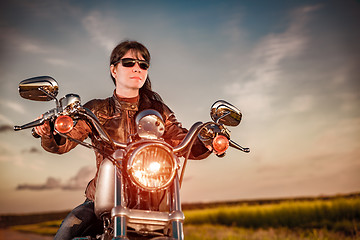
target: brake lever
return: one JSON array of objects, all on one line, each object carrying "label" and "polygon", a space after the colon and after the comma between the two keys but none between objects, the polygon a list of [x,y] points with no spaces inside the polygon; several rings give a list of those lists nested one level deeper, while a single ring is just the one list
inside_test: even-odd
[{"label": "brake lever", "polygon": [[21,126],[14,126],[14,131],[18,131],[21,130],[35,127],[43,124],[45,121],[50,120],[57,114],[57,109],[55,108],[53,109],[52,109],[43,114],[42,117],[31,122],[23,125]]},{"label": "brake lever", "polygon": [[29,123],[25,124],[21,126],[14,126],[14,131],[17,131],[29,128],[35,127],[43,124],[44,120],[45,119],[41,118],[36,120],[35,120]]}]

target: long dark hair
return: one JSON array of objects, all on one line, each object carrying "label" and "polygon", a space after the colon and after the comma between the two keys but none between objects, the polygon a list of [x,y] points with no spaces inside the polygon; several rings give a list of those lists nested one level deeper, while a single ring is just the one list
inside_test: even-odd
[{"label": "long dark hair", "polygon": [[[147,48],[142,44],[136,41],[125,40],[119,43],[113,50],[110,57],[110,65],[111,65],[117,62],[129,51],[134,51],[135,55],[142,56],[146,61],[150,63],[151,57],[149,52]],[[139,90],[139,98],[140,96],[139,105],[139,111],[150,108],[154,109],[158,111],[163,114],[164,109],[163,105],[164,105],[163,101],[159,94],[152,90],[151,83],[150,79],[148,75],[143,86]],[[115,85],[116,85],[116,81],[114,77],[110,74],[110,75]]]}]

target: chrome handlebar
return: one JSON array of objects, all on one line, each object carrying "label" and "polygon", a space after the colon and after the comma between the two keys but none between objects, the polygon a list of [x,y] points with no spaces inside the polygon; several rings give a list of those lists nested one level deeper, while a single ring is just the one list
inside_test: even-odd
[{"label": "chrome handlebar", "polygon": [[[88,109],[83,107],[79,107],[75,113],[86,118],[93,126],[96,130],[101,140],[109,144],[115,148],[120,148],[125,149],[127,146],[127,144],[116,141],[112,139],[104,129],[95,115]],[[213,124],[215,122],[205,122],[207,123],[199,122],[194,123],[181,143],[173,149],[175,154],[180,155],[184,155],[185,153],[198,135],[198,134],[203,127],[209,124]],[[14,126],[15,131],[31,128],[41,125],[46,121],[51,120],[62,113],[58,111],[58,108],[55,108],[43,114],[41,118],[28,123],[21,126]],[[228,145],[236,149],[247,153],[250,152],[250,148],[245,148],[230,139]],[[34,138],[39,136],[33,133]]]},{"label": "chrome handlebar", "polygon": [[81,108],[81,109],[78,113],[88,119],[92,124],[95,128],[98,133],[100,138],[104,141],[108,143],[114,147],[121,148],[123,149],[127,147],[127,143],[123,143],[113,140],[104,129],[97,118],[89,109],[85,108]]}]

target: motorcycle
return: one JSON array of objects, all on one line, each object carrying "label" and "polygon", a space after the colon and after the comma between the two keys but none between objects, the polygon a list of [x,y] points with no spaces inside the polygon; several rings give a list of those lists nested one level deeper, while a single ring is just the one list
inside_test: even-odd
[{"label": "motorcycle", "polygon": [[[88,148],[96,148],[90,143],[77,141],[67,135],[80,119],[90,123],[97,140],[103,142],[113,150],[111,154],[103,153],[106,157],[100,166],[94,203],[95,215],[104,222],[103,233],[96,236],[96,239],[175,239],[180,240],[184,239],[183,224],[185,217],[181,208],[180,189],[191,148],[198,135],[203,141],[209,141],[212,147],[219,157],[223,157],[229,146],[244,152],[250,152],[249,148],[244,148],[230,139],[230,133],[226,126],[237,126],[241,122],[242,114],[235,106],[223,100],[216,101],[211,107],[210,114],[212,121],[203,123],[198,121],[191,127],[183,140],[178,146],[174,147],[165,142],[161,137],[165,130],[164,122],[161,115],[157,111],[150,109],[138,113],[135,120],[137,132],[136,136],[131,136],[127,143],[117,142],[111,138],[91,111],[82,106],[80,96],[76,94],[68,94],[58,100],[57,96],[59,87],[55,79],[48,76],[40,76],[21,81],[19,85],[19,93],[22,98],[37,101],[56,101],[56,107],[43,114],[40,118],[21,126],[14,126],[15,131],[32,128],[40,125],[47,121],[53,122],[55,130],[58,134]],[[33,137],[39,137],[33,129]],[[81,237],[73,239],[94,239]]]}]

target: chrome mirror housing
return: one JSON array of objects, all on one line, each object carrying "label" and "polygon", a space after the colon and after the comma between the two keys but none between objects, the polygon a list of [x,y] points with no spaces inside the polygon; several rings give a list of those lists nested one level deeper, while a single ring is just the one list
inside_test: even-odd
[{"label": "chrome mirror housing", "polygon": [[217,100],[212,106],[210,111],[210,115],[213,121],[217,123],[223,124],[227,126],[236,126],[240,124],[242,118],[242,114],[240,110],[231,104],[223,100]]},{"label": "chrome mirror housing", "polygon": [[54,78],[47,76],[40,76],[38,77],[31,78],[23,80],[19,84],[19,92],[20,96],[26,99],[37,101],[49,101],[55,99],[58,93],[58,84]]},{"label": "chrome mirror housing", "polygon": [[164,133],[165,129],[165,125],[162,117],[159,112],[156,111],[151,109],[149,109],[141,112],[137,115],[135,120],[136,124],[137,132],[139,136],[140,137],[146,139],[157,139],[161,137]]}]

